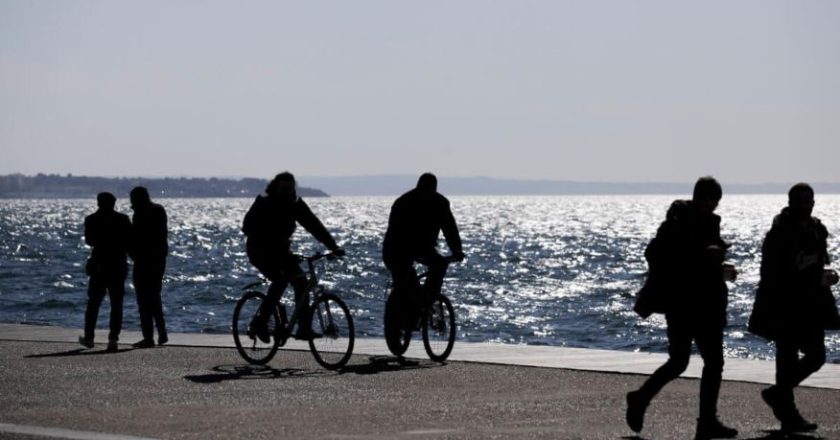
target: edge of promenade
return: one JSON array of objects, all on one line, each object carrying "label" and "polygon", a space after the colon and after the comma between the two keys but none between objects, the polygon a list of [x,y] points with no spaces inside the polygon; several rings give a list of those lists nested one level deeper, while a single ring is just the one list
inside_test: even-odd
[{"label": "edge of promenade", "polygon": [[[667,360],[667,353],[633,352],[565,347],[484,343],[457,341],[449,360],[453,361],[578,370],[612,373],[649,375]],[[76,343],[82,330],[55,326],[0,323],[0,340]],[[775,361],[727,358],[723,374],[723,380],[768,384],[774,383],[775,371]],[[224,348],[235,346],[231,335],[219,334],[170,333],[168,347],[184,346]],[[819,371],[808,378],[802,385],[817,388],[840,389],[840,364],[826,364]],[[391,356],[382,338],[356,338],[354,355]],[[702,358],[693,354],[688,368],[682,377],[699,378],[702,371]],[[414,342],[409,348],[406,358],[427,358],[421,343]],[[122,331],[121,336],[121,345],[127,345],[142,339],[138,331]],[[308,350],[308,344],[300,341],[290,341],[282,350]],[[104,347],[103,341],[107,341],[107,330],[97,330],[95,340],[99,342],[98,346]]]}]

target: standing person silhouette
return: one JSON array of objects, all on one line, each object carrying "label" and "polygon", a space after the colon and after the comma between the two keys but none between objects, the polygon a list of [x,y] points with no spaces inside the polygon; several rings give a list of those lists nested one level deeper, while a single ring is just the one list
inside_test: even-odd
[{"label": "standing person silhouette", "polygon": [[[245,216],[242,229],[246,237],[246,251],[250,262],[267,278],[271,281],[264,307],[268,307],[280,298],[289,283],[294,288],[296,308],[301,310],[298,330],[294,337],[298,339],[309,339],[311,332],[311,323],[306,321],[311,317],[307,310],[309,300],[306,290],[306,278],[297,259],[290,251],[291,239],[298,223],[337,256],[343,256],[345,252],[336,242],[332,236],[303,200],[296,194],[296,182],[292,173],[284,172],[277,175],[266,187],[265,195],[258,195]],[[264,342],[269,342],[270,336],[266,321],[269,313],[260,312],[258,319],[253,322],[249,337],[258,337]]]},{"label": "standing person silhouette", "polygon": [[716,410],[724,363],[723,352],[723,329],[726,324],[726,313],[728,294],[725,278],[734,279],[735,271],[730,265],[725,271],[723,263],[728,245],[720,238],[720,217],[714,213],[722,196],[721,185],[711,177],[702,177],[695,183],[692,201],[677,200],[672,203],[662,224],[657,231],[657,255],[651,257],[669,266],[662,272],[669,274],[665,286],[670,297],[664,311],[667,324],[668,348],[669,359],[647,379],[640,389],[627,394],[626,421],[633,431],[640,432],[643,426],[645,411],[652,399],[667,383],[676,378],[687,368],[691,351],[692,341],[696,342],[704,363],[700,385],[699,410],[696,439],[731,438],[737,436],[737,430],[723,425],[718,419]]},{"label": "standing person silhouette", "polygon": [[131,207],[134,212],[132,219],[132,241],[130,249],[130,255],[134,262],[133,277],[139,312],[143,339],[133,345],[138,348],[154,347],[154,327],[158,330],[158,344],[162,345],[168,343],[168,338],[163,313],[161,292],[168,251],[168,239],[167,216],[164,208],[160,205],[152,202],[148,191],[145,187],[139,186],[131,190],[130,195]]},{"label": "standing person silhouette", "polygon": [[394,291],[404,295],[414,295],[421,292],[414,263],[418,261],[428,266],[429,270],[423,290],[425,294],[430,296],[440,293],[448,264],[447,260],[438,253],[437,246],[438,235],[442,231],[454,260],[461,261],[464,257],[459,231],[447,198],[437,192],[437,178],[431,173],[425,173],[419,177],[416,188],[405,193],[393,203],[383,244],[383,260],[393,277]]},{"label": "standing person silhouette", "polygon": [[[837,272],[824,268],[829,262],[827,243],[828,232],[820,220],[812,216],[814,204],[814,191],[809,184],[799,183],[788,190],[788,206],[775,217],[762,245],[761,278],[748,328],[751,332],[776,342],[776,384],[762,391],[761,395],[781,424],[781,430],[787,433],[815,431],[818,426],[803,418],[795,405],[794,388],[823,365],[826,359],[825,330],[838,328],[838,319],[830,286],[838,282]],[[799,350],[805,355],[800,359]]]},{"label": "standing person silhouette", "polygon": [[85,242],[92,248],[91,255],[86,264],[86,271],[89,277],[88,300],[85,316],[84,335],[79,337],[79,343],[88,348],[94,348],[94,332],[101,304],[107,292],[110,302],[110,330],[108,340],[107,351],[117,351],[123,316],[123,302],[125,291],[125,281],[127,274],[127,255],[131,225],[128,216],[115,211],[116,196],[107,192],[97,194],[98,210],[84,219]]}]

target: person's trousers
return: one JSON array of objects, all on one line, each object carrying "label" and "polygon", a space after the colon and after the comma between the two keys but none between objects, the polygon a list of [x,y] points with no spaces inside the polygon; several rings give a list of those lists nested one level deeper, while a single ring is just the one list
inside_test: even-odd
[{"label": "person's trousers", "polygon": [[[411,295],[420,290],[419,280],[414,265],[414,261],[410,259],[401,259],[393,261],[386,261],[386,267],[391,271],[394,287],[394,291],[402,295]],[[439,294],[442,289],[443,280],[448,268],[448,262],[442,255],[434,254],[419,261],[428,267],[428,271],[425,282],[423,286],[423,291],[429,296],[433,296]]]},{"label": "person's trousers", "polygon": [[165,264],[155,263],[134,262],[133,280],[136,294],[142,334],[144,340],[153,340],[154,329],[157,328],[158,336],[162,337],[167,335],[163,311],[161,295]]},{"label": "person's trousers", "polygon": [[678,317],[666,315],[669,359],[648,378],[639,391],[641,396],[648,402],[668,383],[682,374],[688,366],[692,345],[692,341],[696,342],[699,351],[704,363],[700,386],[700,420],[714,420],[717,416],[716,411],[724,364],[723,349],[723,328],[719,326],[694,322]]},{"label": "person's trousers", "polygon": [[270,315],[270,305],[276,304],[281,298],[289,284],[292,285],[295,295],[295,303],[299,318],[298,328],[303,329],[308,329],[310,325],[308,321],[310,317],[308,311],[309,296],[306,290],[307,279],[300,267],[300,261],[292,254],[272,254],[267,255],[254,255],[249,258],[251,262],[271,283],[268,289],[266,302],[261,306],[258,324],[266,321]]},{"label": "person's trousers", "polygon": [[[793,389],[813,373],[819,370],[824,364],[826,360],[825,334],[824,330],[815,328],[801,330],[797,336],[787,335],[777,339],[776,344],[776,388],[783,410],[791,411],[795,409]],[[799,355],[800,351],[804,354],[800,359]]]},{"label": "person's trousers", "polygon": [[123,312],[123,302],[125,291],[125,273],[116,275],[104,273],[106,274],[95,274],[90,277],[88,288],[88,301],[85,316],[85,322],[84,337],[89,340],[93,340],[100,307],[107,292],[110,303],[109,341],[118,341],[122,326]]}]

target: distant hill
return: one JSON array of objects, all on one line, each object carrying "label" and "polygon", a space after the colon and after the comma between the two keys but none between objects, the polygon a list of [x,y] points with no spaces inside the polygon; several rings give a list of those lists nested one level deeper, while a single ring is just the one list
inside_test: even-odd
[{"label": "distant hill", "polygon": [[[553,195],[576,194],[661,194],[690,195],[695,182],[654,182],[638,183],[616,182],[578,182],[574,181],[505,179],[486,177],[453,177],[439,176],[439,190],[446,195]],[[398,195],[414,187],[419,176],[413,175],[373,175],[368,176],[316,177],[300,177],[302,183],[320,188],[334,196]],[[794,182],[757,184],[732,184],[721,182],[726,194],[785,194]],[[818,194],[833,193],[840,193],[840,183],[812,183]]]},{"label": "distant hill", "polygon": [[[131,189],[137,186],[144,186],[148,188],[153,198],[170,197],[252,197],[263,192],[267,184],[267,180],[251,178],[233,179],[207,178],[153,178],[123,177],[119,178],[51,175],[39,174],[35,176],[25,176],[21,174],[0,176],[0,198],[63,198],[94,197],[97,193],[105,191],[112,192],[118,197],[127,197]],[[297,192],[303,197],[328,197],[326,193],[318,189],[299,187]]]}]

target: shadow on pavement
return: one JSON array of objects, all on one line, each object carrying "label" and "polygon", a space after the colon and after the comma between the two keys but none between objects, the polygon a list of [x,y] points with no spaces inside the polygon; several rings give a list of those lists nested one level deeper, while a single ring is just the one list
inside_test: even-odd
[{"label": "shadow on pavement", "polygon": [[431,368],[439,364],[420,363],[419,361],[409,360],[402,357],[388,356],[371,356],[368,364],[359,364],[346,366],[340,370],[341,374],[345,374],[350,373],[364,375],[406,370]]},{"label": "shadow on pavement", "polygon": [[25,358],[38,358],[61,357],[77,356],[100,355],[117,354],[132,351],[132,348],[120,349],[113,351],[107,351],[106,349],[98,350],[91,350],[83,348],[75,349],[61,352],[38,354],[26,355]]},{"label": "shadow on pavement", "polygon": [[299,369],[289,368],[277,369],[266,366],[244,365],[222,365],[211,368],[216,373],[183,376],[184,378],[193,382],[204,384],[223,382],[228,380],[257,379],[294,378],[320,376],[333,373],[324,371]]},{"label": "shadow on pavement", "polygon": [[824,440],[824,438],[814,433],[807,434],[803,433],[785,433],[779,430],[764,430],[765,436],[749,438],[744,440],[777,440],[781,439],[792,440]]}]

